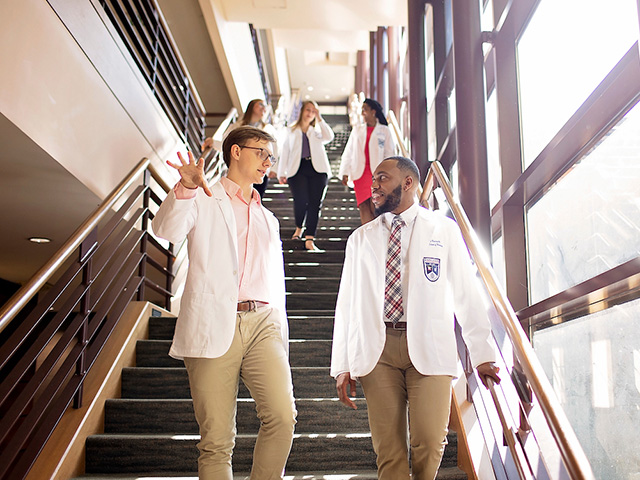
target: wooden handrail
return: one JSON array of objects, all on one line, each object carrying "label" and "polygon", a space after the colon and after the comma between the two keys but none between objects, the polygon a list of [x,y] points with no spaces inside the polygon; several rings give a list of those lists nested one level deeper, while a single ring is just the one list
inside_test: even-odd
[{"label": "wooden handrail", "polygon": [[397,118],[392,109],[388,111],[387,119],[398,144],[400,146],[401,152],[404,157],[410,157],[410,154],[405,145],[402,137],[402,133],[398,123]]},{"label": "wooden handrail", "polygon": [[17,291],[0,309],[0,333],[6,328],[17,314],[35,295],[53,275],[56,271],[76,250],[83,241],[114,206],[122,195],[132,186],[134,182],[150,165],[149,159],[143,158],[130,173],[109,195],[105,200],[83,223],[51,258],[48,262],[33,275],[30,280]]},{"label": "wooden handrail", "polygon": [[514,310],[501,288],[486,256],[466,214],[454,196],[450,183],[441,164],[436,161],[431,164],[420,200],[421,205],[426,205],[427,201],[437,184],[441,186],[451,210],[461,230],[466,243],[514,349],[514,354],[521,366],[533,391],[539,402],[564,464],[572,480],[594,480],[595,478],[588,460],[567,418],[537,357],[518,320]]}]

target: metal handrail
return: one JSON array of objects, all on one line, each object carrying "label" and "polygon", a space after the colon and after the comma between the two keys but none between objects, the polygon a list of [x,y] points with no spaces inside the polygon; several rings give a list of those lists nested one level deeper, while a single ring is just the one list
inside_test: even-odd
[{"label": "metal handrail", "polygon": [[521,366],[533,391],[537,398],[568,473],[573,480],[584,479],[595,479],[589,462],[569,422],[535,353],[518,320],[514,310],[500,286],[466,214],[453,195],[453,191],[442,165],[436,161],[431,164],[420,199],[420,204],[425,205],[437,184],[441,186],[451,210],[457,222],[466,243],[514,349],[514,354]]},{"label": "metal handrail", "polygon": [[399,145],[403,156],[406,157],[410,157],[410,154],[405,145],[404,142],[397,118],[393,110],[388,110],[387,120],[392,127],[391,129],[394,134]]},{"label": "metal handrail", "polygon": [[0,333],[10,324],[13,319],[26,305],[55,273],[60,266],[69,258],[117,202],[120,197],[132,186],[134,182],[150,165],[150,159],[143,158],[130,173],[109,195],[106,199],[83,223],[51,258],[48,262],[33,275],[31,279],[16,292],[0,309]]}]

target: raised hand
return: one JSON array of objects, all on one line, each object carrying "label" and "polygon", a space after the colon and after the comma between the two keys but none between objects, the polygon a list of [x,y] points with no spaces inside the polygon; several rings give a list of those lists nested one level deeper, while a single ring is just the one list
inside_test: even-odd
[{"label": "raised hand", "polygon": [[181,183],[185,188],[192,189],[200,187],[204,190],[205,194],[211,197],[212,193],[209,188],[204,173],[204,159],[200,158],[197,162],[192,153],[188,151],[188,163],[183,157],[179,151],[177,154],[181,164],[175,164],[167,160],[167,164],[178,171],[181,177]]}]

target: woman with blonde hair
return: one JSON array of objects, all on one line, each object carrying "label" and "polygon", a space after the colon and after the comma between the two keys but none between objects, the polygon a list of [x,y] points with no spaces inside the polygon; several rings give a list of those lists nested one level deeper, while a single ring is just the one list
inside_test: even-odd
[{"label": "woman with blonde hair", "polygon": [[374,219],[374,209],[371,199],[372,171],[386,158],[395,155],[395,144],[381,105],[375,100],[368,98],[362,104],[362,115],[364,122],[353,129],[350,135],[341,158],[339,175],[344,185],[353,182],[358,207],[362,225]]},{"label": "woman with blonde hair", "polygon": [[[264,100],[260,99],[253,99],[248,104],[242,117],[230,126],[224,133],[224,139],[233,130],[241,126],[252,126],[260,129],[271,135],[272,137],[277,138],[275,127],[269,123],[265,123],[264,118],[268,107]],[[267,187],[269,178],[275,178],[275,173],[270,172],[264,178],[262,184],[255,184],[254,187],[259,193],[261,198],[263,197]],[[207,137],[201,146],[203,151],[210,146],[214,146],[212,137]],[[274,142],[273,147],[273,154],[277,159],[278,153],[277,146]]]},{"label": "woman with blonde hair", "polygon": [[304,229],[305,250],[312,252],[320,252],[314,242],[317,227],[323,200],[325,196],[331,169],[324,145],[333,140],[334,134],[331,128],[323,119],[315,102],[306,100],[302,104],[297,121],[287,129],[287,134],[282,145],[280,159],[277,165],[277,175],[281,184],[288,183],[294,202],[295,230],[292,239],[302,239]]}]

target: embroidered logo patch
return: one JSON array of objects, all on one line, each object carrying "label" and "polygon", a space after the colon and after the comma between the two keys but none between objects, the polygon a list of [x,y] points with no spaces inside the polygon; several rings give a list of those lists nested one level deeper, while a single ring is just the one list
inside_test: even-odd
[{"label": "embroidered logo patch", "polygon": [[440,271],[440,259],[433,257],[423,257],[423,265],[424,273],[426,277],[429,281],[434,282],[439,279]]}]

